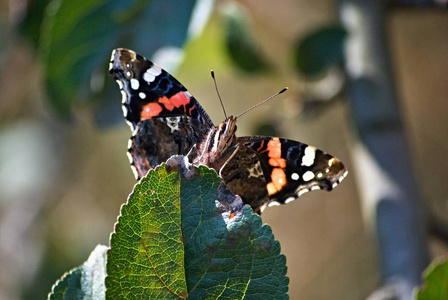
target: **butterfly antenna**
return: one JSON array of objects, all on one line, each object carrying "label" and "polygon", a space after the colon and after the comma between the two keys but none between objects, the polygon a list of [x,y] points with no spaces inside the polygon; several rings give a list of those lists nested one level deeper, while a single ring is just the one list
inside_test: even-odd
[{"label": "butterfly antenna", "polygon": [[240,114],[236,117],[237,119],[239,118],[253,109],[269,101],[275,97],[281,94],[287,90],[288,90],[288,87],[285,87],[280,91],[266,99],[251,107],[246,110]]},{"label": "butterfly antenna", "polygon": [[225,116],[225,119],[227,119],[227,115],[225,109],[220,95],[219,92],[216,81],[214,73],[214,70],[211,70],[211,75],[213,79],[215,87],[215,89],[216,91],[221,105]]}]

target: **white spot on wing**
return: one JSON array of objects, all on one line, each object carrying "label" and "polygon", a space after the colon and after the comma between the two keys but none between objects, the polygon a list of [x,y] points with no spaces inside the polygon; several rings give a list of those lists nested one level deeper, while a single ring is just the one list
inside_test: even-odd
[{"label": "white spot on wing", "polygon": [[137,129],[135,128],[133,123],[132,123],[126,119],[125,120],[128,125],[129,127],[130,125],[130,128],[134,131]]},{"label": "white spot on wing", "polygon": [[146,94],[142,92],[141,93],[140,91],[139,96],[141,99],[145,99],[146,98]]},{"label": "white spot on wing", "polygon": [[135,166],[133,165],[131,165],[131,169],[134,174],[134,175],[137,180],[139,176],[138,177],[138,172]]},{"label": "white spot on wing", "polygon": [[307,182],[308,181],[312,180],[315,176],[313,172],[312,171],[308,171],[304,173],[302,177],[303,177],[303,180]]},{"label": "white spot on wing", "polygon": [[293,197],[290,197],[285,200],[285,204],[289,203],[295,200],[297,198]]},{"label": "white spot on wing", "polygon": [[155,76],[151,75],[152,74],[145,73],[143,76],[144,79],[148,84],[154,81],[155,80]]},{"label": "white spot on wing", "polygon": [[123,82],[122,84],[121,80],[116,80],[117,84],[118,84],[120,89],[123,89]]},{"label": "white spot on wing", "polygon": [[128,113],[128,108],[127,110],[126,106],[122,105],[123,116],[124,115],[126,117]]},{"label": "white spot on wing", "polygon": [[305,193],[309,192],[309,189],[303,189],[299,191],[298,192],[297,194],[298,196],[299,197]]},{"label": "white spot on wing", "polygon": [[143,79],[149,84],[154,81],[156,76],[148,71],[152,69],[153,68],[148,69],[143,75]]},{"label": "white spot on wing", "polygon": [[131,149],[132,145],[132,141],[130,138],[128,141],[128,150]]},{"label": "white spot on wing", "polygon": [[161,74],[162,72],[161,73],[161,68],[155,65],[153,66],[146,71],[148,73],[152,75],[157,76]]},{"label": "white spot on wing", "polygon": [[278,206],[282,205],[278,202],[276,201],[272,201],[268,203],[268,207]]},{"label": "white spot on wing", "polygon": [[137,90],[139,87],[139,81],[137,79],[133,78],[130,81],[131,87],[132,89]]},{"label": "white spot on wing", "polygon": [[123,104],[126,103],[127,99],[127,95],[125,91],[123,90],[119,91],[121,92],[122,98],[122,102]]},{"label": "white spot on wing", "polygon": [[315,148],[311,146],[308,146],[305,148],[304,155],[302,158],[302,165],[309,166],[313,165],[315,158],[315,154],[316,148]]},{"label": "white spot on wing", "polygon": [[312,192],[314,190],[318,190],[322,189],[318,186],[312,186],[311,188]]},{"label": "white spot on wing", "polygon": [[264,203],[260,208],[260,212],[262,213],[266,208],[267,206],[268,208],[268,204],[266,203]]},{"label": "white spot on wing", "polygon": [[132,155],[128,152],[126,152],[127,155],[129,160],[131,163],[132,164],[133,163],[133,159]]},{"label": "white spot on wing", "polygon": [[348,171],[346,170],[342,176],[340,177],[338,181],[339,183],[342,182],[343,179],[348,175]]},{"label": "white spot on wing", "polygon": [[295,173],[291,174],[291,179],[297,181],[295,180],[299,180],[300,177],[298,173]]}]

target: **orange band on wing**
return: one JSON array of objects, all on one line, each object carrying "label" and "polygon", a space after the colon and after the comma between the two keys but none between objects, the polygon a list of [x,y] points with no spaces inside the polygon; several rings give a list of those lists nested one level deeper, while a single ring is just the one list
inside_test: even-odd
[{"label": "orange band on wing", "polygon": [[164,106],[167,110],[172,111],[174,109],[174,105],[173,104],[170,100],[170,99],[165,96],[158,98],[158,102],[164,105]]},{"label": "orange band on wing", "polygon": [[190,104],[190,97],[188,96],[183,92],[179,92],[171,97],[170,99],[174,106],[178,108],[181,106],[186,106],[189,102]]},{"label": "orange band on wing", "polygon": [[277,167],[284,168],[286,167],[286,160],[282,158],[270,158],[269,161],[269,165],[273,167]]},{"label": "orange band on wing", "polygon": [[189,96],[188,96],[183,92],[179,92],[169,98],[165,97],[165,96],[158,99],[158,102],[164,105],[165,108],[170,111],[173,111],[175,107],[178,108],[182,106],[186,107],[187,104],[191,101]]},{"label": "orange band on wing", "polygon": [[281,144],[278,138],[274,138],[269,141],[267,145],[267,150],[269,151],[268,156],[271,158],[281,158]]},{"label": "orange band on wing", "polygon": [[276,193],[280,191],[286,184],[287,183],[286,176],[285,172],[280,168],[274,168],[271,174],[271,178],[272,182],[268,183],[267,186],[267,190],[269,195],[275,194]]},{"label": "orange band on wing", "polygon": [[161,105],[157,103],[152,103],[154,102],[146,104],[142,107],[141,116],[141,120],[144,120],[149,119],[153,117],[158,116],[163,109]]}]

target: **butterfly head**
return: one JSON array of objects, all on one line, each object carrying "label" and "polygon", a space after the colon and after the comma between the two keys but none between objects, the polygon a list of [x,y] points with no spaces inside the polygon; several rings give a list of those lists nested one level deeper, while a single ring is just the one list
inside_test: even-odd
[{"label": "butterfly head", "polygon": [[224,121],[219,124],[216,128],[214,133],[214,137],[212,139],[214,147],[220,152],[227,149],[235,143],[236,137],[235,132],[236,134],[237,126],[236,122],[237,118],[234,116],[230,116]]}]

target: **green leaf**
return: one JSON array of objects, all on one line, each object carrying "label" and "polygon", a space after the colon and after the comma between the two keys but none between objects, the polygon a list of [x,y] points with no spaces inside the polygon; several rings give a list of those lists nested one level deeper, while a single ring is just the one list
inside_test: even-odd
[{"label": "green leaf", "polygon": [[247,10],[246,10],[239,4],[235,2],[230,2],[224,7],[222,16],[223,16],[226,44],[229,56],[234,64],[242,70],[250,73],[261,72],[269,69],[269,65],[266,59],[260,50],[250,29],[250,24]]},{"label": "green leaf", "polygon": [[119,25],[126,21],[126,12],[132,11],[133,7],[137,6],[140,1],[128,1],[126,6],[110,0],[87,0],[81,1],[53,0],[47,8],[42,30],[40,49],[39,49],[45,68],[45,79],[49,100],[52,107],[59,115],[66,118],[70,116],[70,109],[76,100],[87,98],[89,88],[90,78],[97,68],[101,67],[105,70],[110,51],[117,44],[121,33]]},{"label": "green leaf", "polygon": [[343,46],[344,40],[347,34],[346,30],[341,25],[330,25],[328,26],[322,27],[308,34],[297,43],[294,55],[295,66],[297,71],[308,77],[315,77],[320,75],[326,71],[330,67],[343,61]]},{"label": "green leaf", "polygon": [[54,300],[59,299],[104,299],[105,291],[105,284],[104,284],[106,260],[106,253],[108,249],[106,246],[98,245],[92,253],[87,261],[83,265],[68,272],[59,280],[53,285],[52,290],[48,296],[48,299]]},{"label": "green leaf", "polygon": [[448,299],[448,260],[444,259],[443,261],[433,261],[428,268],[424,271],[424,280],[425,282],[423,286],[415,292],[415,299],[420,300],[446,299]]},{"label": "green leaf", "polygon": [[37,50],[40,35],[41,25],[44,18],[45,13],[45,9],[50,1],[51,0],[34,0],[27,3],[25,15],[24,17],[18,25],[19,27],[19,32],[31,42],[35,49],[33,50]]},{"label": "green leaf", "polygon": [[127,202],[123,207],[110,242],[111,248],[108,258],[106,283],[107,291],[106,295],[108,299],[124,299],[131,295],[139,295],[138,298],[165,299],[186,299],[187,295],[184,266],[184,251],[182,241],[180,197],[180,175],[175,172],[169,173],[164,165],[157,170],[151,170],[135,187]]},{"label": "green leaf", "polygon": [[287,299],[287,287],[289,280],[286,276],[286,258],[280,254],[280,245],[274,238],[270,227],[266,225],[262,226],[261,218],[253,212],[249,206],[243,206],[240,198],[233,195],[222,183],[214,170],[199,166],[200,177],[184,182],[181,188],[182,206],[183,219],[182,217],[183,238],[185,245],[185,263],[189,295],[190,299],[216,299],[221,297],[225,299]]},{"label": "green leaf", "polygon": [[133,295],[143,298],[173,299],[178,298],[203,299],[287,299],[288,279],[286,273],[285,257],[280,254],[280,244],[275,241],[269,226],[261,224],[261,218],[252,212],[250,207],[244,205],[239,197],[232,194],[225,186],[214,170],[202,166],[198,168],[192,167],[181,157],[173,157],[155,170],[151,170],[135,187],[127,202],[123,207],[114,232],[111,237],[111,249],[108,255],[106,286],[108,299],[118,299]]}]

